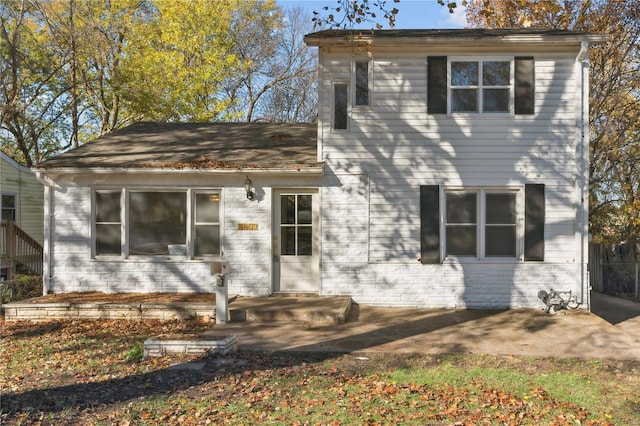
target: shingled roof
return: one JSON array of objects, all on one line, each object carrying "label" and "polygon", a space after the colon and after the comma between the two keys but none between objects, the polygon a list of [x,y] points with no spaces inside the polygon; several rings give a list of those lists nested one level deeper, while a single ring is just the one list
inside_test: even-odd
[{"label": "shingled roof", "polygon": [[39,164],[34,169],[43,171],[68,170],[85,171],[100,169],[212,169],[216,170],[253,169],[290,171],[322,171],[324,164],[317,161],[317,124],[227,123],[162,123],[140,122],[100,137],[75,149]]},{"label": "shingled roof", "polygon": [[547,44],[551,43],[574,44],[586,41],[593,43],[605,42],[608,36],[598,34],[576,31],[558,29],[536,28],[494,29],[485,29],[473,28],[471,29],[405,29],[383,30],[342,30],[336,29],[324,30],[309,34],[304,37],[305,42],[311,46],[334,45],[357,45],[363,42],[378,44],[407,45],[412,43],[455,44],[463,43],[467,44],[490,43],[494,44],[531,43]]}]

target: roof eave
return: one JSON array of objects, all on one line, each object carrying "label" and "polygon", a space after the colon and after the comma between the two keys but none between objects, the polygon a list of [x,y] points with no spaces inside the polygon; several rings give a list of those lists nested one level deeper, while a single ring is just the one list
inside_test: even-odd
[{"label": "roof eave", "polygon": [[53,168],[34,168],[33,172],[44,175],[63,175],[94,174],[98,175],[115,174],[133,174],[148,175],[173,173],[182,174],[218,174],[222,175],[235,174],[257,173],[279,175],[293,175],[320,176],[324,175],[324,162],[316,166],[301,166],[262,168],[251,167],[243,168],[209,169],[201,168],[144,168],[140,167],[136,168],[106,168],[102,167],[74,168],[67,167]]},{"label": "roof eave", "polygon": [[318,47],[327,46],[357,46],[368,45],[391,46],[402,45],[402,46],[427,44],[434,45],[459,45],[463,44],[479,46],[490,45],[514,45],[519,44],[542,45],[559,45],[574,46],[586,41],[592,44],[603,43],[609,41],[609,36],[600,34],[566,35],[559,36],[555,35],[520,34],[486,37],[471,36],[467,37],[437,37],[433,36],[415,37],[379,37],[364,34],[351,36],[340,35],[331,37],[315,37],[311,35],[305,37],[305,42],[310,46]]}]

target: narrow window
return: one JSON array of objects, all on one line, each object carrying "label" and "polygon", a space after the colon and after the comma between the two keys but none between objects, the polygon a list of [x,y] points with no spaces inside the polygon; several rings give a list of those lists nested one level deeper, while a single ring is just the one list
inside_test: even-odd
[{"label": "narrow window", "polygon": [[197,257],[216,255],[220,255],[220,194],[216,192],[214,193],[195,193],[195,219],[194,224],[195,230],[194,255]]},{"label": "narrow window", "polygon": [[16,221],[16,209],[17,205],[16,200],[16,196],[11,194],[2,194],[0,199],[1,211],[1,221]]},{"label": "narrow window", "polygon": [[344,83],[334,83],[334,101],[333,108],[334,110],[333,129],[338,130],[346,130],[348,121],[348,84]]},{"label": "narrow window", "polygon": [[360,106],[364,106],[369,105],[369,61],[356,61],[355,66],[355,105]]},{"label": "narrow window", "polygon": [[485,256],[490,257],[516,257],[516,194],[512,193],[496,193],[498,194],[487,193],[485,200],[486,211],[485,218]]},{"label": "narrow window", "polygon": [[95,196],[95,213],[96,217],[95,224],[95,240],[96,242],[95,255],[121,255],[121,191],[117,191],[96,191]]},{"label": "narrow window", "polygon": [[129,192],[129,254],[134,255],[169,255],[169,245],[186,245],[186,192]]},{"label": "narrow window", "polygon": [[457,256],[477,256],[477,194],[475,193],[448,193],[446,199],[446,254]]}]

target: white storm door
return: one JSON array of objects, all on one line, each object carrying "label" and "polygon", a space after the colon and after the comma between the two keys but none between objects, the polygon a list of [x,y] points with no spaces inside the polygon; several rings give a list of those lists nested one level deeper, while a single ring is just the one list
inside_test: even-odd
[{"label": "white storm door", "polygon": [[274,195],[274,233],[273,237],[274,257],[274,292],[301,292],[318,293],[320,289],[319,246],[319,206],[317,190],[275,190]]}]

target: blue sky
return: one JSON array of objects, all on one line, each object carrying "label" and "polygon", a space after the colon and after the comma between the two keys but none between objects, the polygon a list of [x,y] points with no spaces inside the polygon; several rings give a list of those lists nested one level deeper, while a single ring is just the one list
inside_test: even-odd
[{"label": "blue sky", "polygon": [[[393,7],[397,7],[399,12],[396,18],[396,29],[421,29],[460,28],[465,27],[466,23],[464,8],[459,2],[454,14],[449,13],[448,8],[444,6],[439,5],[436,0],[402,0],[398,3],[394,5],[393,0],[387,0],[387,4]],[[276,0],[277,4],[284,8],[296,6],[301,6],[311,15],[314,10],[320,12],[323,6],[337,6],[337,0]],[[375,26],[371,23],[366,23],[355,28],[369,29]],[[389,28],[385,22],[385,29]]]}]

